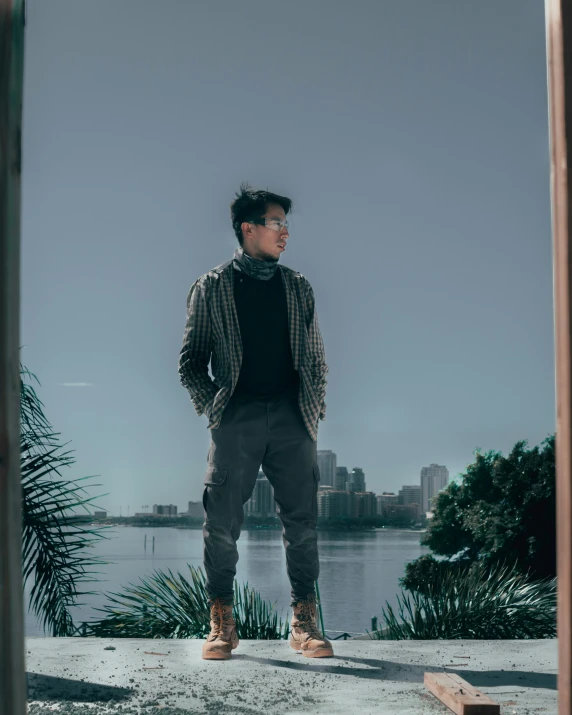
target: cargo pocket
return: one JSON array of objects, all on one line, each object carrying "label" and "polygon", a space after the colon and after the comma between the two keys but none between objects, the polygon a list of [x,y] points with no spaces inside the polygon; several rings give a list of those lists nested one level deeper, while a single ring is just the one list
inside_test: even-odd
[{"label": "cargo pocket", "polygon": [[225,499],[226,493],[225,483],[228,475],[228,468],[222,467],[215,465],[209,465],[206,472],[204,480],[203,505],[205,512],[210,518],[221,519],[227,517],[225,505],[229,501]]},{"label": "cargo pocket", "polygon": [[209,465],[206,473],[204,481],[205,485],[221,485],[225,482],[228,475],[228,468],[222,467],[215,465]]}]

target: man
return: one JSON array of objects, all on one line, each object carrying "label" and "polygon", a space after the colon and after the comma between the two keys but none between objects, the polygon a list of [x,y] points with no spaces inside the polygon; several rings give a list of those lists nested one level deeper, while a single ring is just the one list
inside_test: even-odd
[{"label": "man", "polygon": [[[233,229],[240,245],[231,260],[216,267],[194,281],[187,298],[187,319],[179,362],[179,374],[199,415],[207,414],[211,438],[203,496],[205,520],[203,527],[206,588],[209,599],[211,631],[202,649],[203,659],[228,659],[239,643],[232,614],[233,589],[238,553],[236,545],[244,519],[243,507],[253,492],[260,466],[272,485],[282,525],[293,611],[289,645],[309,657],[333,656],[332,645],[317,628],[315,581],[319,574],[316,526],[319,473],[316,444],[319,419],[325,419],[325,398],[327,369],[312,287],[303,275],[278,263],[281,254],[286,248],[289,236],[286,214],[291,210],[292,200],[267,191],[254,191],[245,183],[230,206]],[[207,374],[210,359],[213,379]]]}]

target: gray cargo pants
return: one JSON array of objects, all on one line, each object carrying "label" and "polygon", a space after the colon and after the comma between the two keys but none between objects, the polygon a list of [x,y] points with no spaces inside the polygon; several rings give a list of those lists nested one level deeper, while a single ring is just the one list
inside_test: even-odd
[{"label": "gray cargo pants", "polygon": [[294,600],[315,593],[314,582],[318,580],[319,566],[316,529],[319,471],[317,463],[317,446],[305,427],[296,397],[291,395],[269,400],[248,400],[234,394],[225,408],[219,428],[211,430],[211,441],[204,484],[203,501],[205,519],[203,524],[204,556],[207,596],[212,600],[219,597],[228,602],[234,597],[233,586],[238,558],[237,543],[244,520],[243,507],[252,494],[260,467],[273,487],[278,509],[286,555],[287,572],[291,585],[291,595]]}]

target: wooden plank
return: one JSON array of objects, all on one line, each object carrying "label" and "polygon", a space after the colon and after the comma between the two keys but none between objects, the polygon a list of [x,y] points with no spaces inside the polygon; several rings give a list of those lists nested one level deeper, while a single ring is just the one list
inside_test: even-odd
[{"label": "wooden plank", "polygon": [[455,673],[424,672],[424,684],[434,695],[457,715],[500,715],[500,705],[481,692]]},{"label": "wooden plank", "polygon": [[556,469],[557,591],[558,683],[559,714],[568,715],[572,712],[571,686],[572,672],[572,524],[571,454],[572,435],[571,402],[572,381],[571,376],[571,285],[570,280],[571,240],[570,186],[566,167],[571,163],[569,135],[572,130],[572,12],[570,0],[545,0],[551,175],[552,240],[553,250],[554,306],[556,393]]},{"label": "wooden plank", "polygon": [[0,0],[0,714],[23,715],[26,711],[21,536],[20,424],[19,316],[20,268],[20,199],[21,145],[25,11],[24,0]]}]

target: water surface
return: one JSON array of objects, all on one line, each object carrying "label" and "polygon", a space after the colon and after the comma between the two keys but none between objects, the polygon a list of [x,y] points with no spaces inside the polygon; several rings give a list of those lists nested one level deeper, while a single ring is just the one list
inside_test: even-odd
[{"label": "water surface", "polygon": [[[401,593],[398,579],[405,574],[405,564],[431,551],[420,544],[421,532],[381,529],[374,531],[352,532],[318,531],[320,562],[320,576],[318,582],[326,631],[341,631],[362,633],[371,628],[371,617],[377,615],[381,624],[381,612],[387,601],[397,609],[397,595]],[[201,530],[120,526],[107,529],[108,540],[101,540],[93,550],[93,555],[110,563],[95,568],[100,571],[98,583],[87,584],[84,590],[99,590],[98,595],[81,597],[86,606],[72,609],[75,622],[99,618],[103,615],[94,609],[107,603],[105,593],[120,593],[124,585],[140,583],[140,578],[152,574],[155,570],[179,572],[190,579],[188,565],[202,566],[203,539]],[[263,598],[273,602],[283,617],[289,617],[290,587],[286,571],[285,553],[280,530],[244,530],[238,542],[239,560],[237,566],[238,583],[246,582],[260,593]],[[34,615],[26,614],[26,635],[44,635]],[[154,552],[151,546],[155,537]],[[148,543],[144,549],[145,535]]]}]

